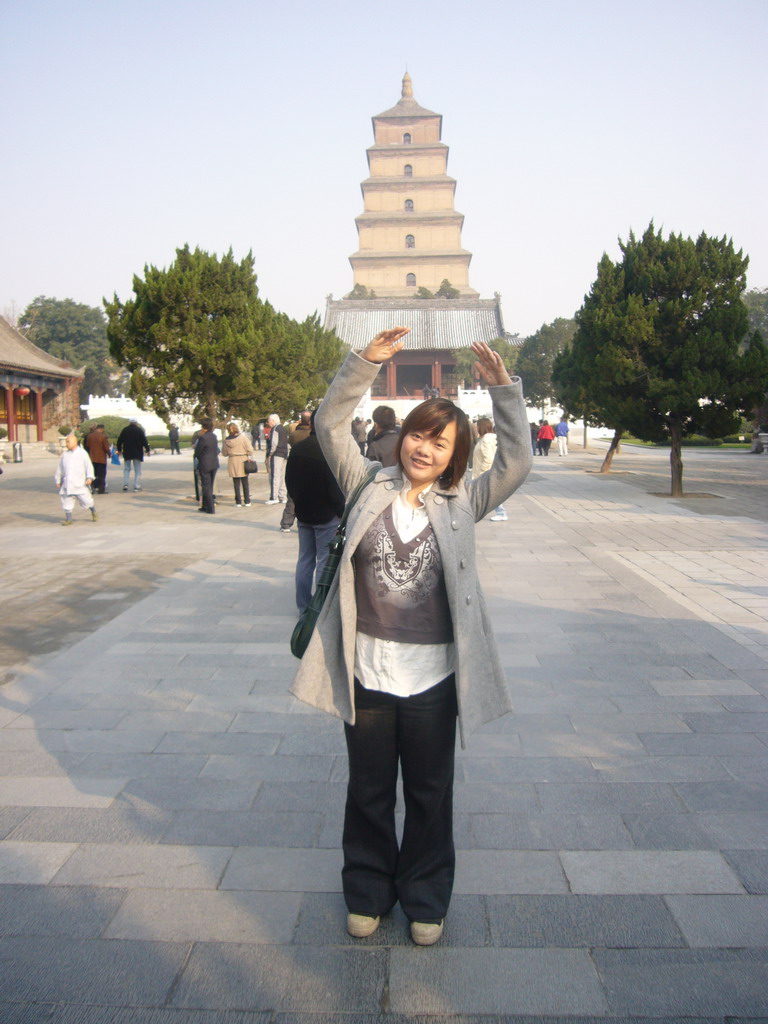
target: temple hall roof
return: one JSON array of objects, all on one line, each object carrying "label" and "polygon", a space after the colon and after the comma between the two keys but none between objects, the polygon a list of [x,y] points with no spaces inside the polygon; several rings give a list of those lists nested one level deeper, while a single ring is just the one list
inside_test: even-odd
[{"label": "temple hall roof", "polygon": [[39,348],[27,339],[4,319],[0,316],[0,365],[17,370],[24,370],[50,376],[79,378],[83,377],[83,370],[74,369],[66,360],[59,359]]}]

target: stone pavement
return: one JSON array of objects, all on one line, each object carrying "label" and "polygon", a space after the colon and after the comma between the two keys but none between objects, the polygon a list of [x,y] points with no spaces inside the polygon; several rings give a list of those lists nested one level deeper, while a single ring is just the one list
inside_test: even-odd
[{"label": "stone pavement", "polygon": [[[648,495],[643,483],[659,474],[658,452],[631,455],[640,468],[606,478],[594,476],[600,455],[578,452],[566,459],[536,459],[529,482],[508,504],[510,522],[478,526],[479,563],[516,709],[471,737],[456,766],[456,892],[442,943],[428,950],[412,947],[399,910],[367,941],[348,938],[340,889],[340,831],[346,767],[341,723],[295,702],[286,692],[295,665],[286,644],[294,620],[292,579],[297,537],[278,532],[279,506],[234,510],[227,477],[221,473],[219,516],[201,517],[190,499],[189,456],[150,459],[141,494],[115,492],[99,500],[100,521],[60,529],[51,462],[8,467],[0,482],[5,685],[0,687],[0,1016],[1,1024],[356,1024],[631,1021],[768,1021],[768,536],[764,515],[734,516],[732,497],[681,503]],[[724,494],[766,492],[768,460],[696,455]],[[48,623],[43,635],[28,635],[39,619]]]}]

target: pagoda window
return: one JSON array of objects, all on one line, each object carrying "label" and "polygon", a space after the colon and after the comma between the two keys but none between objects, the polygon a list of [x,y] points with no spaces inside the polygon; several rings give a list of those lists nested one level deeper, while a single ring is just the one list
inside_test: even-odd
[{"label": "pagoda window", "polygon": [[412,234],[408,234],[405,238],[405,248],[415,248],[415,238]]},{"label": "pagoda window", "polygon": [[412,138],[410,133],[404,133],[403,138],[403,144],[410,145],[412,141]]},{"label": "pagoda window", "polygon": [[411,287],[416,287],[416,276],[413,272],[406,275],[406,286]]},{"label": "pagoda window", "polygon": [[406,199],[404,205],[405,212],[414,212],[414,203],[412,199]]},{"label": "pagoda window", "polygon": [[404,167],[404,177],[413,177],[413,170],[412,165],[406,164]]}]

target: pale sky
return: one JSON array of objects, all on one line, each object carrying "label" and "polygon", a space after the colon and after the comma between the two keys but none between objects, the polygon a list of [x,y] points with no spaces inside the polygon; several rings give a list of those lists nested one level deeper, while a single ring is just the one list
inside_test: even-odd
[{"label": "pale sky", "polygon": [[37,294],[99,306],[103,296],[131,297],[132,276],[148,263],[166,267],[184,243],[240,258],[253,249],[261,296],[296,319],[325,309],[325,295],[343,296],[353,285],[348,256],[358,248],[354,217],[363,211],[359,183],[367,174],[365,149],[373,143],[371,117],[398,102],[404,69],[410,70],[418,103],[443,115],[443,140],[450,148],[448,172],[457,179],[456,208],[465,215],[463,245],[474,254],[469,281],[485,298],[501,292],[506,329],[524,335],[580,307],[604,251],[617,258],[617,238],[642,232],[651,219],[667,233],[726,235],[750,257],[748,287],[768,287],[768,124],[768,2],[764,0],[583,0],[369,2],[284,0],[7,0],[0,10],[0,102],[2,110],[0,312],[23,309]]}]

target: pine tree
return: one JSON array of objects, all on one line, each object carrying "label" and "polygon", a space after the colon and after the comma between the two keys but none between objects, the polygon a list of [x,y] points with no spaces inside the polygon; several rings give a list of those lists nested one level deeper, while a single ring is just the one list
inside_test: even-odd
[{"label": "pine tree", "polygon": [[681,441],[694,433],[716,438],[737,431],[741,413],[750,411],[761,401],[768,376],[768,353],[758,332],[748,335],[747,308],[742,300],[748,258],[733,249],[732,241],[700,235],[696,241],[672,234],[666,240],[651,224],[639,240],[631,232],[626,243],[620,242],[623,259],[615,265],[605,254],[598,267],[598,276],[576,317],[578,328],[569,350],[555,362],[554,374],[562,404],[573,411],[587,411],[618,431],[628,430],[643,440],[670,442],[671,496],[683,496]]},{"label": "pine tree", "polygon": [[105,305],[109,319],[108,333],[112,355],[131,370],[130,391],[142,408],[151,407],[163,420],[186,411],[218,421],[233,415],[257,419],[273,411],[285,416],[322,395],[342,356],[344,346],[334,335],[323,330],[314,316],[300,325],[259,298],[251,253],[238,263],[230,250],[221,258],[187,246],[177,250],[175,262],[166,270],[146,265],[143,278],[135,275],[133,283],[134,298],[123,303],[116,297]]}]

